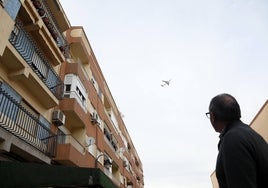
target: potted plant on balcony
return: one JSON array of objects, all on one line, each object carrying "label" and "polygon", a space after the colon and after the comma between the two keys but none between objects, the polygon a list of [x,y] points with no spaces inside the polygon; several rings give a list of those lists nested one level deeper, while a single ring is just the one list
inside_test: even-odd
[{"label": "potted plant on balcony", "polygon": [[50,21],[48,17],[43,17],[42,20],[44,21],[45,25],[48,25]]},{"label": "potted plant on balcony", "polygon": [[38,0],[32,0],[33,4],[34,5],[36,9],[40,9],[42,6],[40,1]]},{"label": "potted plant on balcony", "polygon": [[65,54],[68,49],[66,45],[63,45],[59,46],[60,51]]},{"label": "potted plant on balcony", "polygon": [[55,30],[55,28],[51,33],[51,34],[53,38],[53,39],[57,41],[58,35],[58,34]]},{"label": "potted plant on balcony", "polygon": [[38,12],[41,17],[42,17],[46,14],[45,13],[44,9],[40,8],[39,10],[38,8]]}]

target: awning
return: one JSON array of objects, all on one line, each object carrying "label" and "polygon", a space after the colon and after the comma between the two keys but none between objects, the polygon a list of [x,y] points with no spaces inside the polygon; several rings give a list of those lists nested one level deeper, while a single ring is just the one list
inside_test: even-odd
[{"label": "awning", "polygon": [[12,162],[0,161],[0,181],[1,187],[90,187],[113,188],[118,188],[112,181],[112,180],[103,173],[100,169],[92,168],[73,167],[50,165],[44,164],[30,163]]}]

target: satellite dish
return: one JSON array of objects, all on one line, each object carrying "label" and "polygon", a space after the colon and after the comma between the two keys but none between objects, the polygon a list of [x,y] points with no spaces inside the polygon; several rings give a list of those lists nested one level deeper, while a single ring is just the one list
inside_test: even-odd
[{"label": "satellite dish", "polygon": [[86,140],[86,147],[88,147],[94,144],[95,144],[95,138],[91,137],[88,137]]},{"label": "satellite dish", "polygon": [[119,148],[119,153],[123,153],[127,150],[125,148]]},{"label": "satellite dish", "polygon": [[122,147],[118,149],[117,153],[122,157],[124,152],[126,151],[126,148]]}]

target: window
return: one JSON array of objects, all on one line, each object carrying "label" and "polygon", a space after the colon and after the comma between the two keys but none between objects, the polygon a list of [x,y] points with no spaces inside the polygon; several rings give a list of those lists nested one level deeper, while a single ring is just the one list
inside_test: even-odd
[{"label": "window", "polygon": [[65,144],[66,142],[66,135],[62,130],[58,129],[57,132],[57,143],[60,144]]},{"label": "window", "polygon": [[15,123],[17,127],[18,128],[23,132],[24,132],[35,138],[43,139],[49,135],[50,127],[50,122],[48,121],[31,107],[27,102],[23,100],[21,96],[12,88],[7,84],[5,83],[0,84],[0,115],[3,114]]},{"label": "window", "polygon": [[[7,84],[5,83],[0,83],[0,91],[1,89],[0,98],[0,113],[2,113],[4,114],[12,120],[15,121],[17,117],[18,111],[19,109],[17,104],[20,103],[21,99],[20,95]],[[9,102],[12,101],[14,102]]]},{"label": "window", "polygon": [[99,88],[98,92],[98,96],[102,99],[102,92],[100,88]]},{"label": "window", "polygon": [[37,125],[38,113],[28,104],[24,101],[22,100],[20,104],[21,105],[23,110],[20,110],[18,114],[18,119],[24,120],[26,122],[19,124],[20,128],[21,128],[26,132],[31,135],[31,136],[36,137],[37,133],[38,126]]},{"label": "window", "polygon": [[111,134],[109,129],[105,126],[104,130],[104,134],[106,138],[110,141],[111,141]]},{"label": "window", "polygon": [[104,135],[105,137],[108,141],[110,145],[114,150],[115,151],[119,150],[118,149],[117,143],[118,143],[115,137],[107,126],[108,125],[105,125],[104,130]]},{"label": "window", "polygon": [[65,90],[64,88],[65,93],[64,91],[64,97],[70,98],[68,97],[70,97],[71,89],[71,84],[65,84]]},{"label": "window", "polygon": [[64,76],[66,77],[65,78],[64,83],[65,84],[64,91],[64,96],[70,98],[75,98],[80,105],[81,105],[84,109],[86,105],[86,101],[87,95],[86,90],[82,83],[77,75],[72,74],[68,74]]},{"label": "window", "polygon": [[[48,69],[49,71],[47,64],[45,63],[43,58],[41,58],[40,54],[34,50],[32,59],[31,64],[33,69],[41,79],[44,79],[48,77]],[[53,77],[48,78],[53,82],[54,79],[55,81],[55,78]],[[52,74],[49,75],[52,76]]]},{"label": "window", "polygon": [[12,19],[15,20],[15,17],[16,19],[18,13],[21,6],[21,4],[19,0],[5,0],[1,1],[1,2],[5,8],[5,9]]},{"label": "window", "polygon": [[80,100],[81,100],[82,104],[85,104],[85,98],[82,93],[80,89],[79,90],[78,86],[76,86],[76,91]]},{"label": "window", "polygon": [[[55,139],[52,133],[50,129],[50,122],[48,121],[42,116],[24,100],[22,98],[16,91],[6,84],[0,84],[0,116],[1,126],[8,131],[14,135],[20,138],[31,145],[36,148],[40,151],[50,155],[54,155],[52,150],[50,150],[54,148],[47,147],[48,142],[52,144]],[[50,138],[54,139],[49,142]]]},{"label": "window", "polygon": [[51,125],[50,122],[41,115],[40,114],[39,119],[40,126],[38,126],[37,134],[37,138],[38,138],[45,141],[46,142],[47,142],[50,135],[50,131],[49,133]]},{"label": "window", "polygon": [[65,90],[66,92],[70,92],[71,90],[71,86],[72,85],[68,84],[64,86],[66,87]]},{"label": "window", "polygon": [[9,94],[11,98],[13,98],[16,102],[20,102],[21,100],[21,98],[19,94],[11,87],[7,84],[6,83],[2,83],[0,87],[4,92]]}]

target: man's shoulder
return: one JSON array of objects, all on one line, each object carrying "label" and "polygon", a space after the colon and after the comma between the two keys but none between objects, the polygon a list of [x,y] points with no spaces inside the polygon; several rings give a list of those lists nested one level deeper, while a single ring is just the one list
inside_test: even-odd
[{"label": "man's shoulder", "polygon": [[226,132],[226,136],[227,135],[233,136],[231,135],[242,134],[240,133],[244,134],[248,132],[252,132],[253,130],[250,126],[244,123],[239,121],[240,122],[238,122],[231,124]]},{"label": "man's shoulder", "polygon": [[248,125],[243,123],[239,123],[241,124],[237,124],[228,130],[225,134],[222,140],[223,140],[224,143],[229,144],[227,143],[234,144],[239,144],[243,143],[243,145],[249,145],[259,144],[261,143],[268,146],[266,142],[260,134],[258,133]]},{"label": "man's shoulder", "polygon": [[255,131],[248,125],[241,122],[242,123],[238,123],[231,125],[231,126],[226,132],[222,139],[223,141],[228,143],[230,141],[232,144],[237,143],[244,141],[246,141],[253,135]]}]

